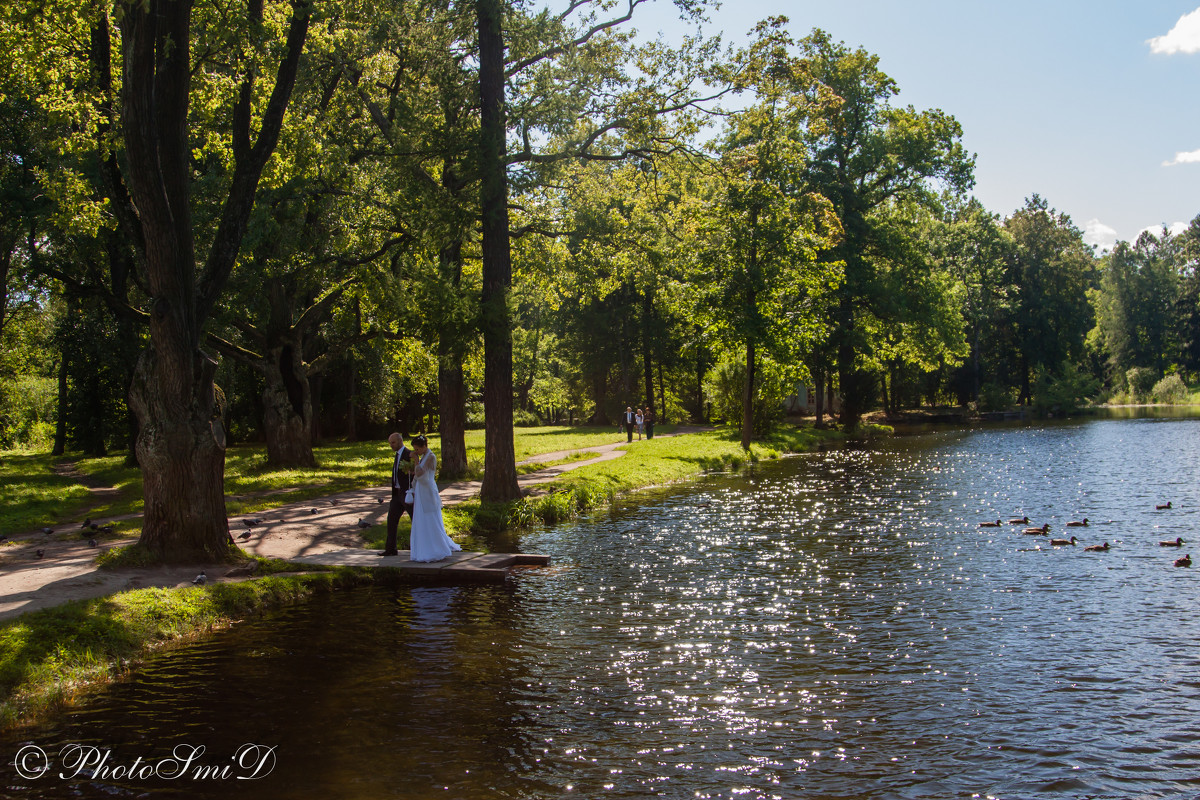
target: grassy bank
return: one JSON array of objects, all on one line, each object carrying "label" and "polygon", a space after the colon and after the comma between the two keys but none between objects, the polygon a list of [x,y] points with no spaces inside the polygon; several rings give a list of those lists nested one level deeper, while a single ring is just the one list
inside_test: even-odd
[{"label": "grassy bank", "polygon": [[[13,452],[0,454],[0,483],[6,487],[0,505],[0,533],[10,534],[63,525],[89,516],[103,519],[142,511],[142,484],[139,470],[124,465],[124,454],[100,458],[79,458]],[[318,467],[300,469],[275,469],[268,467],[264,445],[235,446],[226,451],[225,486],[229,515],[257,512],[289,503],[386,483],[391,453],[384,441],[327,443],[315,449]],[[610,427],[577,428],[555,426],[514,429],[514,445],[518,461],[540,454],[622,441],[623,434]],[[468,431],[466,438],[468,460],[474,473],[481,473],[484,449],[484,431]],[[57,473],[54,465],[70,460],[92,485],[115,489],[97,497],[76,477]],[[524,473],[547,465],[542,464],[519,467]],[[440,450],[437,436],[432,436],[431,448]]]},{"label": "grassy bank", "polygon": [[[447,531],[453,526],[462,533],[484,533],[541,523],[552,524],[572,518],[583,512],[605,504],[621,493],[645,487],[662,485],[692,478],[706,471],[737,469],[748,463],[777,458],[784,454],[811,451],[826,442],[844,441],[845,435],[835,430],[785,426],[780,428],[765,440],[752,443],[749,451],[742,450],[739,431],[731,428],[636,442],[623,448],[626,454],[620,458],[581,466],[542,486],[536,495],[502,506],[491,506],[474,502],[455,507],[458,516],[452,519],[447,509]],[[870,435],[885,430],[876,426],[863,429],[859,434]]]},{"label": "grassy bank", "polygon": [[29,722],[71,704],[90,689],[117,678],[152,651],[228,626],[236,622],[332,589],[395,579],[389,570],[376,571],[343,568],[297,575],[273,575],[243,582],[171,589],[151,588],[134,590],[103,598],[70,602],[54,608],[34,611],[0,624],[0,726],[7,727]]}]

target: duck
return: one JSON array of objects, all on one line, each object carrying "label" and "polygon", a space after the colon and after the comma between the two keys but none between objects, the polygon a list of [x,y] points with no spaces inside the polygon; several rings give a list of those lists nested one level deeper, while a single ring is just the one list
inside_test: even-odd
[{"label": "duck", "polygon": [[1107,541],[1100,545],[1094,545],[1083,548],[1085,552],[1105,552],[1109,550],[1110,546]]},{"label": "duck", "polygon": [[987,522],[987,521],[979,523],[979,527],[984,528],[999,527],[1002,525],[1001,520],[997,519],[995,522]]},{"label": "duck", "polygon": [[1172,508],[1172,503],[1173,502],[1169,501],[1165,504],[1159,504],[1155,506],[1156,510],[1167,510]]},{"label": "duck", "polygon": [[1071,536],[1070,539],[1051,539],[1049,543],[1053,546],[1064,546],[1068,545],[1072,546],[1076,545],[1077,540],[1075,536]]},{"label": "duck", "polygon": [[1177,539],[1173,541],[1168,540],[1159,542],[1159,546],[1172,547],[1180,547],[1184,542],[1181,537],[1177,537]]},{"label": "duck", "polygon": [[1021,533],[1028,535],[1044,535],[1048,533],[1050,527],[1048,523],[1047,523],[1040,527],[1029,527],[1024,529]]},{"label": "duck", "polygon": [[1030,521],[1027,516],[1020,518],[1011,518],[1008,523],[1014,525],[1021,524],[1028,525]]},{"label": "duck", "polygon": [[1174,566],[1179,567],[1190,567],[1192,563],[1191,561],[1190,554],[1188,554],[1183,557],[1175,560],[1174,562]]},{"label": "duck", "polygon": [[1066,523],[1066,527],[1086,527],[1089,525],[1089,521],[1086,517],[1079,521],[1070,521]]}]

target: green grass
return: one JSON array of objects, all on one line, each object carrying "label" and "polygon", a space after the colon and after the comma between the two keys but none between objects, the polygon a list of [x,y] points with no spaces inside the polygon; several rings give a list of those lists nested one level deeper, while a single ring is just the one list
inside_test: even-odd
[{"label": "green grass", "polygon": [[[123,453],[103,458],[56,457],[45,453],[0,453],[0,482],[5,488],[0,505],[0,533],[20,533],[80,521],[85,515],[103,519],[142,511],[140,470],[125,466]],[[385,484],[392,452],[384,441],[327,443],[315,449],[318,467],[300,469],[271,469],[267,467],[265,445],[246,445],[230,447],[226,454],[225,481],[229,515],[251,513],[342,491]],[[518,461],[540,454],[623,441],[623,435],[612,428],[578,428],[554,426],[538,428],[515,428],[514,445]],[[113,486],[119,491],[100,501],[82,485],[52,472],[53,464],[73,459],[78,469],[100,485]],[[478,472],[483,464],[484,431],[467,431],[468,458]],[[588,456],[574,454],[563,460],[537,465],[523,465],[517,469],[522,473]],[[431,436],[431,448],[439,450],[438,437]],[[136,529],[136,521],[117,528]]]},{"label": "green grass", "polygon": [[[92,494],[85,486],[71,478],[54,474],[53,465],[68,459],[46,453],[0,453],[0,485],[4,486],[2,504],[0,508],[0,533],[19,533],[47,526],[53,527],[79,519],[77,512],[94,504]],[[122,466],[123,456],[84,460],[78,464],[80,471],[94,478],[98,483],[115,486],[119,489],[117,501],[104,503],[101,508],[109,510],[95,514],[100,517],[140,510],[140,472]]]},{"label": "green grass", "polygon": [[[540,487],[542,493],[508,504],[464,504],[456,508],[464,515],[466,533],[485,535],[541,523],[550,524],[573,518],[586,511],[608,503],[618,494],[635,489],[689,479],[707,470],[734,469],[759,460],[777,458],[783,453],[813,450],[821,441],[845,439],[840,431],[782,427],[765,441],[753,443],[749,452],[741,449],[739,431],[730,428],[681,436],[641,441],[625,446],[626,456],[579,467]],[[868,430],[860,429],[859,436],[885,432],[882,426],[873,426]]]},{"label": "green grass", "polygon": [[71,703],[84,691],[122,673],[134,661],[171,642],[184,640],[322,591],[379,580],[392,580],[388,573],[344,568],[310,574],[266,577],[256,580],[177,589],[147,588],[91,600],[71,602],[58,607],[31,612],[0,624],[0,727],[10,727]]}]

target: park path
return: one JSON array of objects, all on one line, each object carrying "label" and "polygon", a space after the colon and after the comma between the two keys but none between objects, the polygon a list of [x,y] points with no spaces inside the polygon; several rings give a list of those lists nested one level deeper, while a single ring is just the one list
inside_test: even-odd
[{"label": "park path", "polygon": [[[0,621],[28,611],[49,607],[74,599],[97,597],[134,588],[189,585],[200,565],[111,570],[99,570],[94,563],[98,551],[87,543],[85,533],[76,539],[46,539],[38,532],[0,550]],[[390,491],[385,485],[346,491],[320,498],[291,503],[266,511],[229,518],[230,531],[242,549],[256,555],[287,560],[363,546],[360,521],[370,526],[385,524]],[[518,477],[518,484],[525,493],[536,493],[536,487],[582,466],[621,457],[629,443],[619,442],[536,455],[519,463],[543,463],[562,459],[579,452],[596,453],[595,457],[551,466]],[[478,496],[481,481],[459,481],[439,488],[444,506],[452,506]],[[206,568],[209,581],[240,579],[237,566],[219,565]],[[672,433],[657,434],[666,437],[698,432],[709,428],[680,426]],[[127,545],[129,541],[100,542],[100,548]],[[251,528],[244,525],[247,519],[261,520]],[[119,517],[123,520],[139,518],[138,514]],[[75,533],[71,525],[57,528]],[[95,520],[100,525],[113,520]]]}]

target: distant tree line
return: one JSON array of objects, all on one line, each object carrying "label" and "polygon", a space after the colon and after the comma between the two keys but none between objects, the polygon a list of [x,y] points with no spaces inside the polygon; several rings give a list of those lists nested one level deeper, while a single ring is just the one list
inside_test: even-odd
[{"label": "distant tree line", "polygon": [[839,423],[854,427],[866,412],[955,402],[993,411],[1021,403],[1055,411],[1101,393],[1145,396],[1170,375],[1185,383],[1200,367],[1200,220],[1179,235],[1147,233],[1098,257],[1069,219],[1036,195],[1004,218],[972,199],[974,161],[951,114],[892,104],[897,88],[872,55],[817,31],[795,41],[781,18],[760,22],[741,48],[703,37],[703,2],[676,0],[698,32],[675,46],[637,40],[627,28],[642,0],[617,9],[596,0],[566,4],[561,13],[499,0],[397,0],[89,3],[65,0],[0,9],[0,447],[49,447],[95,455],[121,450],[147,470],[145,544],[167,557],[219,557],[227,540],[221,481],[225,448],[235,441],[265,441],[271,465],[311,465],[319,439],[377,437],[392,429],[440,432],[443,478],[466,472],[465,429],[486,428],[485,499],[517,496],[511,426],[549,422],[614,423],[626,405],[646,407],[660,420],[722,420],[740,427],[744,445],[770,427],[799,383],[815,387],[821,425],[830,389],[839,399]]}]

